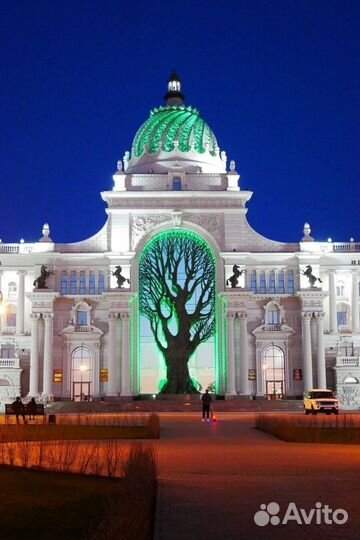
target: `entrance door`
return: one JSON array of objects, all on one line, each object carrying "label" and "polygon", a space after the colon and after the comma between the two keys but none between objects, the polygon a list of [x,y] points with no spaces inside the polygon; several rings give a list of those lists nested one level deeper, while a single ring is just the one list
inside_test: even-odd
[{"label": "entrance door", "polygon": [[283,397],[283,381],[268,381],[270,380],[266,381],[266,393],[270,400],[271,399],[282,399]]},{"label": "entrance door", "polygon": [[89,401],[90,397],[90,383],[88,382],[74,382],[73,385],[73,400],[76,401]]}]

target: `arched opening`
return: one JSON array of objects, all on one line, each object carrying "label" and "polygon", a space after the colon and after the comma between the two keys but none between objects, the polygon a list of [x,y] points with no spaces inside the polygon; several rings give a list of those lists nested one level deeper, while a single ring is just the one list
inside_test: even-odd
[{"label": "arched opening", "polygon": [[73,350],[71,357],[71,396],[74,401],[86,401],[91,400],[93,387],[93,356],[92,352],[88,347],[81,345]]},{"label": "arched opening", "polygon": [[139,262],[139,288],[140,392],[144,394],[154,394],[159,392],[172,394],[193,393],[214,383],[215,379],[215,303],[216,281],[215,257],[207,242],[197,234],[187,230],[170,229],[153,237],[144,249]]},{"label": "arched opening", "polygon": [[285,356],[283,350],[277,346],[271,345],[265,349],[263,353],[263,366],[265,385],[265,392],[268,399],[282,399],[286,392],[285,383]]}]

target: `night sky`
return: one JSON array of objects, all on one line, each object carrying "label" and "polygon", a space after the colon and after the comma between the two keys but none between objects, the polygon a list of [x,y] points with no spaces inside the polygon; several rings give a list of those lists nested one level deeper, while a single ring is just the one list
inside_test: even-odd
[{"label": "night sky", "polygon": [[40,238],[43,223],[48,220],[54,242],[80,241],[96,233],[105,222],[106,216],[99,191],[112,189],[116,163],[131,146],[134,135],[152,108],[162,104],[169,74],[174,67],[181,76],[187,105],[196,106],[216,134],[219,144],[236,163],[236,169],[241,175],[241,187],[254,192],[248,211],[249,222],[259,233],[276,240],[297,241],[301,238],[304,221],[310,222],[316,240],[348,241],[351,236],[360,241],[359,141],[360,137],[360,3],[356,0],[300,0],[160,1],[0,0],[0,174],[2,195],[0,237],[3,242],[34,241]]}]

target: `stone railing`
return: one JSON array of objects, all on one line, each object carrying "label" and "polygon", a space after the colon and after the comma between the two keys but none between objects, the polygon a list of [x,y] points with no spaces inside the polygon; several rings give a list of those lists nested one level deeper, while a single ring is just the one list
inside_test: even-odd
[{"label": "stone railing", "polygon": [[16,330],[16,327],[3,327],[1,330],[1,334],[6,335],[11,335],[15,334]]},{"label": "stone railing", "polygon": [[341,333],[352,333],[352,331],[351,327],[350,327],[343,325],[339,325],[338,328],[338,332]]},{"label": "stone railing", "polygon": [[92,331],[92,327],[87,325],[78,325],[80,326],[75,326],[75,332],[90,332]]},{"label": "stone railing", "polygon": [[359,357],[336,356],[336,366],[344,366],[359,367],[360,365]]},{"label": "stone railing", "polygon": [[20,366],[19,362],[19,358],[0,358],[0,369],[5,368],[19,368]]},{"label": "stone railing", "polygon": [[277,324],[265,324],[267,325],[263,325],[262,329],[264,330],[262,331],[280,331],[281,329],[281,325]]}]

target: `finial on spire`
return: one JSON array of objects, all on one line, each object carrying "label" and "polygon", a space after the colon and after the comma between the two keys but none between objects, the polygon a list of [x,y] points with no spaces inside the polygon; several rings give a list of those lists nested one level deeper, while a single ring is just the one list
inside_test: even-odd
[{"label": "finial on spire", "polygon": [[168,91],[164,97],[166,101],[167,105],[183,105],[185,98],[184,94],[181,91],[181,80],[178,74],[177,74],[174,69],[169,78],[168,83]]}]

